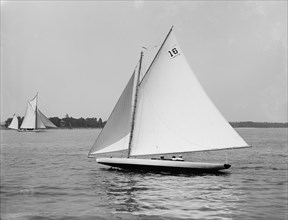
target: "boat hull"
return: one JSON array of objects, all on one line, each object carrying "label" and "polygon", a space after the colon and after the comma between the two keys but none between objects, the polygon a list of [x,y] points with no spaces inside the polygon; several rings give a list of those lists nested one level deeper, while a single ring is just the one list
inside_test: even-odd
[{"label": "boat hull", "polygon": [[216,172],[220,170],[229,169],[231,165],[227,164],[209,163],[205,163],[185,161],[159,160],[161,159],[141,159],[121,158],[97,158],[96,161],[101,164],[124,169],[135,170],[155,171],[174,172]]},{"label": "boat hull", "polygon": [[43,132],[47,131],[44,129],[32,129],[34,130],[30,129],[32,130],[28,129],[19,129],[16,131],[21,132]]}]

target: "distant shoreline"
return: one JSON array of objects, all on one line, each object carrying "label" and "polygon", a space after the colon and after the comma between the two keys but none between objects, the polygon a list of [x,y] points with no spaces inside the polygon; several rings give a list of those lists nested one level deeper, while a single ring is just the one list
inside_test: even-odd
[{"label": "distant shoreline", "polygon": [[232,127],[235,128],[288,128],[288,122],[283,123],[279,122],[259,122],[245,121],[243,122],[229,122]]},{"label": "distant shoreline", "polygon": [[[288,128],[288,122],[256,122],[248,121],[245,121],[241,122],[229,122],[230,125],[234,128]],[[102,129],[104,126],[106,122],[105,120],[103,123],[101,119],[100,122],[94,124],[94,123],[87,124],[87,123],[83,126],[81,126],[80,124],[68,123],[62,124],[57,123],[57,129]],[[5,125],[1,125],[0,128],[2,130],[8,129]],[[97,122],[97,120],[98,119],[94,118],[92,119],[92,123],[93,121]],[[53,118],[49,118],[52,119],[53,122]],[[75,126],[72,125],[77,125]]]}]

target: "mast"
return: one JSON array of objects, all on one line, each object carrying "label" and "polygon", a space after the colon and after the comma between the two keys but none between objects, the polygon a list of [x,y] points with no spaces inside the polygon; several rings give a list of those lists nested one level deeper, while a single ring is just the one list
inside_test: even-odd
[{"label": "mast", "polygon": [[139,65],[138,74],[137,78],[135,96],[133,109],[132,118],[131,129],[129,141],[128,150],[128,159],[130,156],[131,148],[133,136],[135,121],[136,110],[137,104],[138,93],[139,87],[145,77],[149,71],[154,62],[158,56],[162,48],[169,36],[172,31],[174,26],[172,26],[164,40],[159,49],[153,60],[150,65],[142,79],[140,83],[140,77],[142,62],[143,55],[143,51],[141,51]]},{"label": "mast", "polygon": [[38,93],[37,91],[36,98],[36,102],[35,115],[35,129],[37,129],[37,106],[38,102],[37,104],[38,100]]},{"label": "mast", "polygon": [[135,96],[133,109],[132,118],[131,129],[129,141],[128,150],[128,158],[130,157],[131,147],[133,136],[135,122],[135,118],[136,112],[137,102],[139,87],[140,78],[142,62],[143,55],[143,51],[141,51],[139,65],[138,73],[137,78],[136,85]]}]

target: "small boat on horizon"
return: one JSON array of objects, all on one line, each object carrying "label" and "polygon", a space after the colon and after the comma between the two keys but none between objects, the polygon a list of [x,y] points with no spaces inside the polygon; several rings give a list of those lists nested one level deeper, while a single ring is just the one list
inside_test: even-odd
[{"label": "small boat on horizon", "polygon": [[[208,163],[187,161],[184,157],[182,160],[164,159],[165,154],[180,154],[190,152],[212,151],[219,150],[250,147],[231,126],[225,119],[209,98],[200,84],[190,67],[173,33],[172,27],[146,71],[142,69],[144,55],[141,51],[140,59],[130,79],[107,121],[105,126],[100,133],[90,151],[87,157],[96,157],[96,162],[113,167],[132,170],[183,172],[213,172],[230,168],[231,164],[221,163]],[[111,153],[126,152],[126,157],[110,157]]]},{"label": "small boat on horizon", "polygon": [[29,101],[27,101],[26,112],[22,123],[19,130],[18,131],[24,132],[28,131],[31,132],[35,132],[44,131],[48,128],[57,128],[40,110],[38,107],[38,91],[36,95],[33,99],[32,99]]}]

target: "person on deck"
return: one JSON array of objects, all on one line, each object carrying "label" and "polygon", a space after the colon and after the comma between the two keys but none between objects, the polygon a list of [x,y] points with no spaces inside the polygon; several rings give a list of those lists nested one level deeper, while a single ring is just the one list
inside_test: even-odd
[{"label": "person on deck", "polygon": [[179,155],[178,158],[175,159],[178,161],[184,161],[184,158],[183,160],[182,155]]}]

